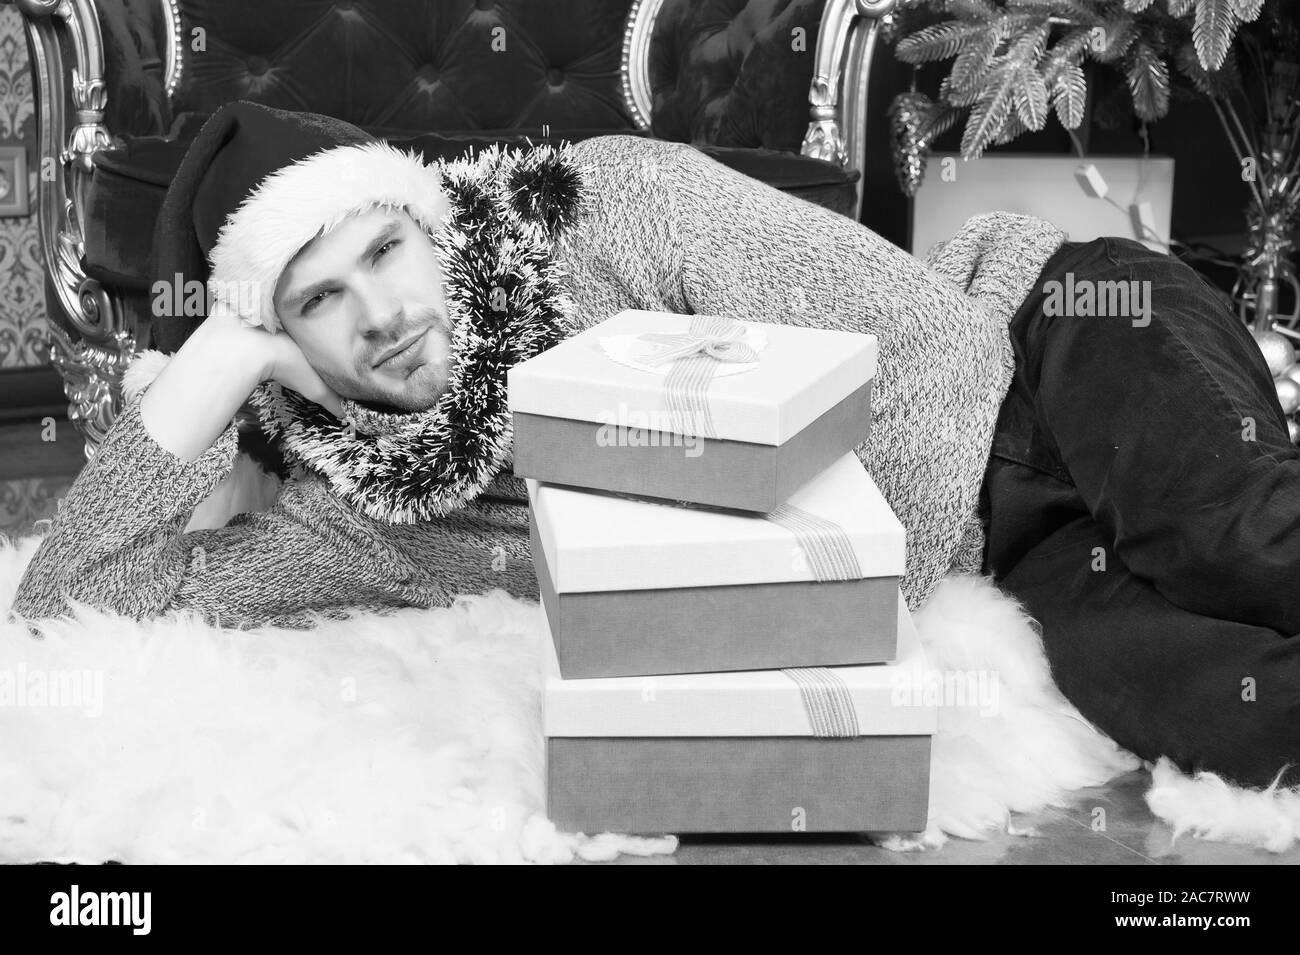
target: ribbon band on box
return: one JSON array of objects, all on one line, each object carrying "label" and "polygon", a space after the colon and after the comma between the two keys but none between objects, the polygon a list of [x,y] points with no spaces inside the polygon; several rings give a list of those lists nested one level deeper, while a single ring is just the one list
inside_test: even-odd
[{"label": "ribbon band on box", "polygon": [[854,737],[860,735],[859,724],[848,686],[838,674],[828,667],[785,668],[782,672],[797,684],[805,711],[808,715],[815,736],[824,738],[841,737]]},{"label": "ribbon band on box", "polygon": [[707,399],[707,393],[721,362],[744,363],[758,361],[758,353],[743,341],[746,329],[743,323],[722,316],[692,315],[685,334],[644,333],[636,337],[636,359],[652,365],[672,363],[664,382],[665,403],[671,416],[673,430],[679,434],[718,438]]},{"label": "ribbon band on box", "polygon": [[785,528],[793,534],[808,562],[815,579],[819,581],[848,580],[859,579],[863,576],[849,537],[839,524],[785,502],[765,515],[765,519]]},{"label": "ribbon band on box", "polygon": [[[764,518],[792,532],[808,561],[815,579],[819,582],[862,578],[860,566],[847,533],[835,522],[785,502],[769,513]],[[798,685],[803,705],[816,737],[850,737],[859,735],[859,725],[848,687],[834,670],[824,667],[783,669],[784,673]]]}]

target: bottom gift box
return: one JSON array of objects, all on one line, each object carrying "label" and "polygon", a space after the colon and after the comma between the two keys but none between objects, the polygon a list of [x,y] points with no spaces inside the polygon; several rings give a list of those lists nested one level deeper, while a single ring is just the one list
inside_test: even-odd
[{"label": "bottom gift box", "polygon": [[560,829],[591,834],[606,831],[637,833],[918,831],[926,827],[931,739],[937,728],[937,702],[916,690],[928,671],[925,656],[905,602],[899,595],[898,651],[895,661],[873,665],[562,680],[548,632],[544,684],[544,731],[546,735],[547,814]]}]

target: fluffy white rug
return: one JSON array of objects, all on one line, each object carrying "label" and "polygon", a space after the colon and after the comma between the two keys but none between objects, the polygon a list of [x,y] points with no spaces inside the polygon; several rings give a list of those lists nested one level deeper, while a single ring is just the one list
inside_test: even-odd
[{"label": "fluffy white rug", "polygon": [[894,849],[936,848],[950,836],[982,839],[991,828],[1011,829],[1011,814],[1067,804],[1071,790],[1103,784],[1141,763],[1082,718],[1054,686],[1039,635],[1018,603],[985,578],[953,575],[944,580],[914,619],[935,680],[966,675],[966,687],[975,685],[969,674],[997,689],[979,706],[974,692],[944,700],[939,710],[939,731],[932,742],[930,810],[927,831],[917,835],[876,837],[881,844]]},{"label": "fluffy white rug", "polygon": [[1201,773],[1191,776],[1182,773],[1167,759],[1162,758],[1152,769],[1153,783],[1145,798],[1153,813],[1170,824],[1175,839],[1186,833],[1203,840],[1231,843],[1265,849],[1277,853],[1284,852],[1300,841],[1300,789],[1281,788],[1276,784],[1261,790],[1242,789],[1211,773]]},{"label": "fluffy white rug", "polygon": [[[23,705],[0,705],[0,861],[249,862],[554,862],[673,852],[676,839],[561,833],[543,816],[539,607],[498,593],[463,599],[453,608],[323,622],[316,631],[221,631],[188,618],[140,623],[80,608],[75,619],[48,625],[46,640],[34,641],[20,625],[0,622],[0,682],[23,677],[29,694]],[[920,836],[876,835],[882,844],[896,850],[939,847],[949,837],[982,838],[995,827],[1012,831],[1012,814],[1066,803],[1077,787],[1098,785],[1140,764],[1080,717],[1052,685],[1038,636],[1016,604],[983,578],[947,579],[915,621],[935,671],[995,675],[996,702],[943,707],[933,751],[930,826]],[[1282,851],[1300,835],[1300,794],[1293,791],[1246,792],[1207,776],[1191,779],[1162,764],[1148,799],[1153,811],[1177,832]],[[14,589],[39,540],[10,541],[0,536],[0,621],[6,620]],[[33,673],[48,681],[61,672],[81,695],[62,707],[32,699]]]},{"label": "fluffy white rug", "polygon": [[[584,837],[559,832],[543,817],[538,608],[500,592],[442,611],[405,610],[385,619],[373,614],[325,623],[315,631],[221,631],[192,618],[143,624],[80,607],[75,621],[48,623],[45,640],[33,640],[19,624],[0,624],[0,674],[22,675],[30,688],[58,673],[85,675],[72,706],[14,705],[0,707],[0,862],[55,861],[150,863],[322,863],[559,862],[674,851],[675,838]],[[20,573],[39,541],[32,537],[12,546],[0,541],[0,618],[5,620]]]}]

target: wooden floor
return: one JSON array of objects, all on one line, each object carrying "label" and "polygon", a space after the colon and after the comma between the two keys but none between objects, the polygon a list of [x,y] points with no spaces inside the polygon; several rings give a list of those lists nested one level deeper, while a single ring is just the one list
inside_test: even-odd
[{"label": "wooden floor", "polygon": [[57,511],[57,499],[65,493],[85,463],[84,441],[73,425],[64,417],[0,423],[0,532],[14,537],[31,533],[37,521],[52,518]]},{"label": "wooden floor", "polygon": [[1076,792],[1068,806],[1015,817],[1013,824],[1016,833],[994,832],[984,841],[953,839],[938,850],[899,853],[872,846],[861,837],[813,834],[770,837],[684,836],[674,856],[642,858],[620,857],[617,864],[739,864],[1000,865],[1287,865],[1300,863],[1300,847],[1280,854],[1182,837],[1175,840],[1169,827],[1153,817],[1143,798],[1151,777],[1144,772],[1132,772],[1103,787]]},{"label": "wooden floor", "polygon": [[[1137,771],[1100,788],[1078,792],[1067,806],[1016,818],[1015,833],[994,833],[985,841],[952,840],[940,850],[917,853],[892,853],[852,836],[807,834],[773,837],[685,836],[675,856],[619,859],[620,864],[808,864],[823,863],[901,865],[989,864],[1146,865],[1212,864],[1300,864],[1300,847],[1281,854],[1199,841],[1184,835],[1175,841],[1168,827],[1155,819],[1142,799],[1150,777]],[[83,441],[66,419],[57,420],[52,434],[40,421],[0,424],[0,532],[13,537],[31,533],[37,521],[55,515],[58,497],[66,491],[84,463]]]}]

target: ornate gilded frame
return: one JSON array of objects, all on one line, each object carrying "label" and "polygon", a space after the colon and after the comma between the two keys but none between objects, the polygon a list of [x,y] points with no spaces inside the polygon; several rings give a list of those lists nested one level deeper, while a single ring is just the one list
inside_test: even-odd
[{"label": "ornate gilded frame", "polygon": [[[94,0],[16,0],[28,35],[36,94],[40,164],[36,195],[41,251],[48,280],[47,308],[59,310],[77,335],[72,337],[54,320],[47,321],[51,361],[62,376],[69,403],[69,418],[85,436],[88,457],[107,432],[119,410],[122,376],[136,347],[133,329],[127,328],[118,295],[84,272],[84,222],[94,154],[115,142],[104,121],[106,98],[104,51],[98,11]],[[166,65],[169,96],[181,70],[178,0],[160,0],[170,30]]]}]

